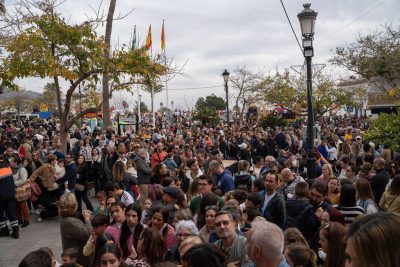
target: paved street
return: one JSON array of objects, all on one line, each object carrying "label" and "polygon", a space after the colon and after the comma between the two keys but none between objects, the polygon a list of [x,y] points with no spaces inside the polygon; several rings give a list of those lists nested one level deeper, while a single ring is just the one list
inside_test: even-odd
[{"label": "paved street", "polygon": [[[40,223],[36,222],[37,215],[31,215],[31,224],[27,227],[23,229],[20,229],[20,238],[16,240],[11,238],[4,237],[0,238],[0,267],[12,267],[17,266],[26,254],[33,250],[46,246],[51,248],[58,261],[61,262],[62,246],[59,225],[59,219],[57,218],[48,220],[44,220]],[[97,200],[93,198],[94,192],[93,190],[90,195],[92,204],[96,207],[97,205]],[[82,207],[85,207],[84,202]]]},{"label": "paved street", "polygon": [[17,266],[26,254],[33,250],[46,246],[50,247],[58,260],[60,261],[62,249],[59,225],[59,219],[45,220],[40,223],[35,222],[37,215],[31,215],[31,224],[27,227],[23,229],[20,229],[20,239],[15,239],[4,237],[0,238],[0,267]]}]

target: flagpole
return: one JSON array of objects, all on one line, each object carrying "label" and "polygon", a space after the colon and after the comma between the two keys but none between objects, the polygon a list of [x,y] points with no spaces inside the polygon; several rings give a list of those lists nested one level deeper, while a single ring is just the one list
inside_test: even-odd
[{"label": "flagpole", "polygon": [[166,104],[167,110],[169,107],[169,102],[168,87],[168,83],[167,66],[166,48],[165,43],[165,31],[164,24],[165,20],[163,18],[162,31],[162,42],[164,53],[164,58],[165,74],[165,79],[166,97]]}]

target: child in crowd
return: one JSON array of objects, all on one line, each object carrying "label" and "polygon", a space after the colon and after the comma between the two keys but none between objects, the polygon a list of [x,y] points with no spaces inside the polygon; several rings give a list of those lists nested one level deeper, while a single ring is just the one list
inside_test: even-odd
[{"label": "child in crowd", "polygon": [[142,214],[141,221],[144,222],[142,221],[146,218],[146,214],[150,211],[149,210],[152,204],[151,198],[150,200],[149,198],[145,200],[144,205],[144,211],[143,209]]},{"label": "child in crowd", "polygon": [[63,251],[61,255],[63,265],[71,263],[76,263],[77,255],[78,257],[78,252],[77,248],[68,248]]},{"label": "child in crowd", "polygon": [[109,214],[109,211],[107,205],[106,207],[106,202],[107,196],[105,192],[106,191],[99,191],[96,193],[96,197],[98,201],[99,205],[99,207],[94,209],[93,216],[95,216],[99,214],[103,214],[106,216],[110,215]]},{"label": "child in crowd", "polygon": [[85,256],[89,256],[93,254],[96,256],[96,254],[104,244],[109,242],[113,242],[112,237],[105,233],[105,231],[108,225],[108,218],[103,214],[99,214],[93,218],[91,222],[92,228],[92,232],[86,244],[83,249],[83,255]]},{"label": "child in crowd", "polygon": [[[59,159],[54,167],[54,175],[56,179],[56,180],[61,178],[64,177],[66,172],[65,167],[65,160],[63,159]],[[68,182],[67,180],[64,184],[64,187],[65,193],[69,193],[70,191],[68,189]]]}]

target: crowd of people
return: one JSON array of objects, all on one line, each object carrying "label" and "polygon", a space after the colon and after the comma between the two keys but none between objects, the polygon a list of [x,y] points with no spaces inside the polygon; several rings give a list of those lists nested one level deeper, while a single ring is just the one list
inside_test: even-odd
[{"label": "crowd of people", "polygon": [[[84,123],[81,127],[73,126],[66,140],[60,140],[59,125],[56,120],[40,122],[22,122],[19,126],[9,121],[1,121],[0,158],[0,242],[6,242],[6,238],[25,238],[18,232],[32,223],[31,215],[37,218],[35,223],[58,216],[63,253],[62,263],[58,263],[51,249],[47,247],[32,251],[22,260],[19,266],[178,266],[269,266],[273,267],[324,266],[400,266],[400,257],[396,249],[400,236],[398,229],[400,222],[400,155],[384,144],[375,144],[363,140],[363,132],[369,127],[366,118],[344,117],[321,118],[316,125],[315,154],[315,180],[307,177],[306,130],[303,125],[262,128],[257,125],[231,125],[199,126],[182,113],[172,123],[159,119],[155,128],[143,122],[137,131],[119,131],[113,128],[103,129],[97,125],[93,130]],[[88,195],[95,193],[96,201]]]}]

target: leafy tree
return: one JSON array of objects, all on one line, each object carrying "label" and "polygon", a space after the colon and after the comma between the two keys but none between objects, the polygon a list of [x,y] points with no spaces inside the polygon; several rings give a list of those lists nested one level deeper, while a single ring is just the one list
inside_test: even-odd
[{"label": "leafy tree", "polygon": [[[257,95],[264,98],[265,101],[276,104],[287,111],[298,115],[305,116],[307,107],[307,91],[304,77],[296,77],[288,71],[284,71],[283,73],[277,72],[276,74],[267,76],[257,87]],[[313,101],[314,113],[317,118],[334,109],[343,105],[352,105],[353,102],[351,97],[352,93],[336,87],[333,80],[329,77],[321,73],[313,76]]]},{"label": "leafy tree", "polygon": [[[80,24],[70,25],[56,10],[59,4],[56,0],[44,0],[36,2],[20,0],[13,14],[6,13],[3,17],[4,27],[4,34],[0,44],[6,49],[7,53],[0,63],[0,76],[2,84],[11,88],[16,88],[15,79],[29,77],[51,78],[56,86],[57,108],[60,113],[60,132],[63,149],[66,150],[66,136],[72,125],[88,112],[95,112],[100,107],[84,109],[74,116],[70,116],[72,96],[79,85],[85,81],[87,85],[96,87],[106,67],[109,71],[114,87],[110,91],[130,88],[122,80],[124,76],[130,79],[143,76],[150,73],[155,76],[165,72],[165,68],[160,64],[154,63],[148,56],[144,49],[137,49],[129,51],[124,51],[124,47],[120,50],[114,51],[108,60],[104,61],[104,41],[103,37],[98,37],[94,29],[96,25],[90,21],[86,21]],[[69,85],[65,97],[65,103],[61,102],[61,79],[68,81]]]},{"label": "leafy tree", "polygon": [[262,118],[261,118],[259,123],[262,128],[267,129],[265,128],[270,127],[272,128],[286,126],[287,124],[286,120],[282,118],[283,117],[276,113],[271,113],[266,116]]},{"label": "leafy tree", "polygon": [[[262,75],[261,72],[253,72],[248,70],[245,66],[241,67],[237,66],[234,70],[232,75],[229,78],[233,91],[237,93],[235,103],[235,108],[239,111],[240,117],[240,121],[243,121],[243,115],[246,105],[251,104],[254,100],[254,92],[257,86],[262,79]],[[241,104],[241,107],[238,105]]]},{"label": "leafy tree", "polygon": [[400,151],[400,110],[398,110],[397,113],[393,113],[389,114],[385,113],[381,113],[376,119],[372,121],[372,124],[364,136],[367,140],[372,141],[377,144],[386,144],[391,148],[396,151]]},{"label": "leafy tree", "polygon": [[386,92],[390,95],[400,97],[400,27],[396,28],[390,25],[385,25],[381,31],[377,31],[364,35],[360,34],[356,41],[346,46],[340,46],[336,48],[335,53],[329,61],[335,65],[341,66],[366,78],[373,83],[380,89]]},{"label": "leafy tree", "polygon": [[40,107],[41,104],[44,103],[47,105],[49,111],[57,111],[58,107],[57,102],[56,89],[56,85],[53,83],[47,83],[43,88],[42,96],[34,101],[33,104],[36,107]]},{"label": "leafy tree", "polygon": [[193,112],[192,117],[194,120],[198,120],[202,122],[202,124],[207,124],[209,123],[214,124],[218,122],[219,121],[218,112],[218,111],[223,110],[224,110],[226,106],[225,103],[226,103],[224,99],[220,97],[218,97],[213,94],[211,95],[206,97],[205,99],[202,97],[197,100],[194,111]]}]

